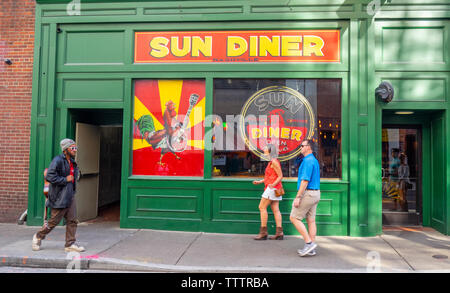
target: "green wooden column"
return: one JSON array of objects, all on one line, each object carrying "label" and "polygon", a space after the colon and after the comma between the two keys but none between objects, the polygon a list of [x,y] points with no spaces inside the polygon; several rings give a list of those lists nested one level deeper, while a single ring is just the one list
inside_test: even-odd
[{"label": "green wooden column", "polygon": [[41,25],[40,18],[41,10],[38,4],[35,11],[37,16],[35,30],[35,46],[32,99],[30,154],[29,197],[28,206],[27,225],[41,225],[43,222],[44,204],[45,200],[43,193],[43,188],[44,184],[43,173],[44,169],[48,166],[53,156],[55,143],[54,131],[55,121],[55,98],[56,40],[56,24],[49,24]]}]

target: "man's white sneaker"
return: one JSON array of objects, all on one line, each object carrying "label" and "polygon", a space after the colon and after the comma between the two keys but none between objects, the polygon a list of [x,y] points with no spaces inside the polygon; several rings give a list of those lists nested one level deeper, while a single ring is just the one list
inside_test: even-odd
[{"label": "man's white sneaker", "polygon": [[312,250],[306,255],[311,256],[315,256],[316,254],[316,250],[314,249]]},{"label": "man's white sneaker", "polygon": [[317,247],[317,244],[314,242],[312,242],[308,244],[305,244],[304,248],[300,250],[297,251],[299,255],[303,257],[304,256],[306,255]]},{"label": "man's white sneaker", "polygon": [[71,246],[67,247],[65,247],[65,252],[81,252],[85,251],[85,248],[81,246],[75,245],[77,244],[72,244]]},{"label": "man's white sneaker", "polygon": [[37,234],[34,234],[32,242],[32,250],[34,251],[38,251],[40,250],[41,240],[42,239],[37,238]]}]

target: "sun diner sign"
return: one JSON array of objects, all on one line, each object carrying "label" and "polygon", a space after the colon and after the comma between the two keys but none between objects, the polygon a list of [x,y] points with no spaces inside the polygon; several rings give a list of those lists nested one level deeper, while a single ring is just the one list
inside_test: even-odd
[{"label": "sun diner sign", "polygon": [[254,31],[201,31],[135,32],[135,49],[134,62],[138,64],[153,63],[273,63],[298,62],[309,62],[340,63],[340,30],[256,30]]}]

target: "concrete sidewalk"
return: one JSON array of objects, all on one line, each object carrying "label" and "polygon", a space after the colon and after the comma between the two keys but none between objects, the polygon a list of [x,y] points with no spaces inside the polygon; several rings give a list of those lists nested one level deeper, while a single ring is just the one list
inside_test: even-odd
[{"label": "concrete sidewalk", "polygon": [[109,270],[158,272],[211,272],[242,273],[246,272],[267,273],[290,273],[313,272],[333,273],[364,272],[450,272],[450,237],[441,234],[429,228],[413,229],[393,229],[385,230],[383,235],[375,237],[317,237],[318,248],[316,256],[299,257],[296,252],[304,243],[300,236],[285,236],[284,240],[253,241],[253,235],[204,233],[200,232],[175,232],[140,229],[119,229],[119,222],[88,222],[79,225],[77,235],[80,244],[88,249],[79,256],[64,253],[65,227],[58,226],[42,243],[41,250],[36,252],[31,251],[31,239],[39,227],[31,227],[14,224],[0,224],[0,266],[21,266],[47,268]]}]

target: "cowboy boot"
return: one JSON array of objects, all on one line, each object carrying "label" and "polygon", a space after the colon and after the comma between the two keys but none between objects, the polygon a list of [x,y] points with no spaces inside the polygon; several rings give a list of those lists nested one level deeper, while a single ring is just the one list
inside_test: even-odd
[{"label": "cowboy boot", "polygon": [[268,235],[267,231],[267,227],[260,227],[260,231],[258,235],[253,239],[255,240],[266,240]]},{"label": "cowboy boot", "polygon": [[283,232],[283,228],[281,227],[276,227],[276,234],[273,236],[269,237],[270,240],[283,240],[284,235]]}]

